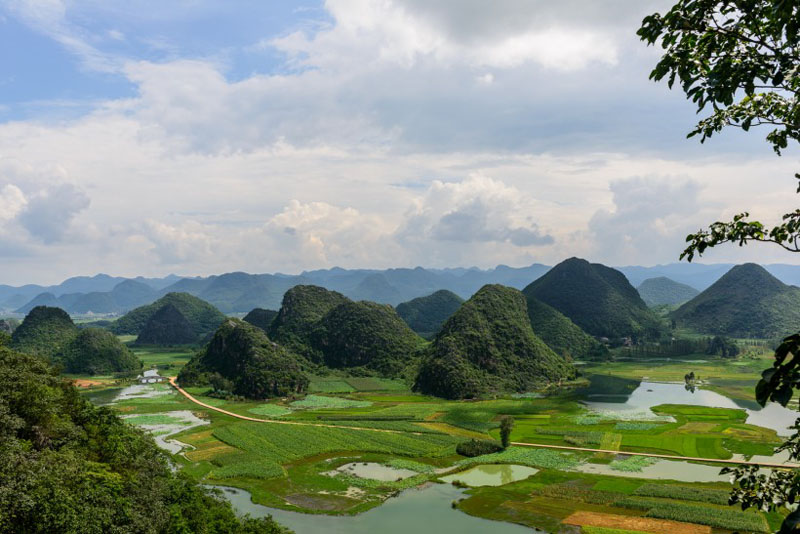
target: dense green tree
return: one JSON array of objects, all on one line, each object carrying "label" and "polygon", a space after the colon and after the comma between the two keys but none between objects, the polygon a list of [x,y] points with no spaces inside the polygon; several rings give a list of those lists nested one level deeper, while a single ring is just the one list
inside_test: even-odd
[{"label": "dense green tree", "polygon": [[510,436],[513,430],[514,424],[514,420],[513,416],[506,415],[501,418],[500,423],[500,433],[501,441],[503,448],[508,448],[510,444]]},{"label": "dense green tree", "polygon": [[73,340],[55,357],[55,361],[62,363],[66,372],[93,375],[132,371],[136,371],[142,368],[141,361],[113,334],[105,330],[97,328],[87,328],[79,331]]},{"label": "dense green tree", "polygon": [[198,342],[215,331],[226,318],[224,314],[206,301],[187,293],[173,293],[168,294],[151,304],[137,308],[112,323],[110,330],[116,334],[139,335],[153,315],[170,303],[187,319]]},{"label": "dense green tree", "polygon": [[63,309],[44,306],[37,306],[30,311],[21,324],[12,335],[12,345],[16,350],[50,359],[54,357],[60,352],[76,337],[78,330],[69,315]]},{"label": "dense green tree", "polygon": [[272,322],[278,314],[278,311],[260,308],[255,308],[245,315],[243,320],[260,328],[266,332],[268,332]]},{"label": "dense green tree", "polygon": [[180,473],[171,470],[166,457],[147,434],[121,421],[110,409],[95,407],[81,397],[75,388],[42,359],[0,347],[0,534],[184,534],[279,534],[288,532],[270,519],[238,519],[228,504]]},{"label": "dense green tree", "polygon": [[[778,154],[792,141],[800,141],[800,0],[680,0],[665,14],[656,13],[645,18],[639,32],[641,38],[651,44],[660,43],[665,52],[650,76],[657,81],[667,78],[670,86],[677,80],[688,98],[702,110],[710,105],[713,114],[701,121],[689,135],[702,134],[701,141],[729,126],[749,130],[752,126],[765,125],[771,128],[766,138]],[[680,256],[690,261],[710,248],[725,243],[745,244],[751,241],[772,242],[792,252],[800,252],[800,209],[783,216],[783,223],[773,227],[751,220],[745,211],[728,222],[716,222],[707,229],[687,237],[688,246]],[[800,475],[795,471],[776,470],[760,474],[758,467],[743,467],[731,470],[738,484],[731,501],[741,503],[743,508],[756,507],[766,510],[788,507],[792,510],[800,498]],[[785,339],[776,351],[774,366],[765,371],[756,389],[756,398],[763,406],[769,399],[786,406],[800,386],[800,333]],[[794,426],[797,431],[778,449],[787,451],[792,461],[800,459],[800,421]],[[781,534],[795,532],[800,525],[800,509],[789,513],[780,530]]]}]

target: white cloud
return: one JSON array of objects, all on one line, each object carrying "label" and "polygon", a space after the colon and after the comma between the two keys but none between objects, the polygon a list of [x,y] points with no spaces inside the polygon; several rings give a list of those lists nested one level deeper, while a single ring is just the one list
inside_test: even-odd
[{"label": "white cloud", "polygon": [[6,184],[0,191],[0,221],[7,222],[13,220],[23,211],[27,204],[27,200],[21,190],[16,186],[12,184]]}]

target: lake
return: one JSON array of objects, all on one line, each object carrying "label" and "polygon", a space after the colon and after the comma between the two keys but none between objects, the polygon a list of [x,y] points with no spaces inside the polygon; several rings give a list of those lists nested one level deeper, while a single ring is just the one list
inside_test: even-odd
[{"label": "lake", "polygon": [[449,484],[428,484],[419,489],[407,490],[376,508],[355,516],[337,516],[305,514],[266,507],[252,502],[249,493],[239,489],[219,487],[238,513],[259,517],[270,515],[278,522],[292,529],[298,534],[317,534],[323,532],[327,534],[401,534],[434,532],[438,534],[519,534],[544,533],[542,531],[510,523],[493,521],[468,515],[451,507],[452,502],[463,498],[464,491]]}]

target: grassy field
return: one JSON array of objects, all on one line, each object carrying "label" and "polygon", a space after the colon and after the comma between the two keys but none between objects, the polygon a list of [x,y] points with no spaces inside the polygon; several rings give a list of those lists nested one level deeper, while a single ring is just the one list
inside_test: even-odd
[{"label": "grassy field", "polygon": [[[476,401],[447,401],[412,393],[402,381],[358,377],[313,377],[311,391],[305,398],[246,402],[209,397],[209,388],[187,388],[200,401],[239,414],[276,422],[247,422],[197,406],[164,385],[155,386],[158,396],[135,395],[112,405],[133,424],[145,425],[171,422],[165,411],[190,410],[210,423],[188,429],[174,436],[188,447],[174,459],[186,473],[206,483],[238,487],[249,491],[257,503],[290,510],[328,514],[355,514],[379,505],[398,491],[482,463],[506,463],[530,466],[540,471],[528,479],[497,487],[472,488],[456,506],[462,511],[482,517],[518,523],[551,532],[579,532],[561,523],[567,519],[583,521],[580,532],[587,534],[633,534],[677,521],[693,523],[703,532],[739,529],[743,532],[763,532],[781,520],[776,514],[745,513],[725,505],[729,488],[725,483],[701,484],[630,477],[649,465],[649,459],[515,447],[484,457],[465,458],[455,453],[456,444],[468,438],[499,439],[499,419],[507,414],[515,418],[512,441],[713,458],[729,458],[734,454],[768,454],[779,441],[774,431],[746,424],[744,410],[678,405],[657,405],[648,416],[633,419],[591,412],[568,390],[556,395]],[[663,362],[647,365],[640,362],[614,362],[589,366],[589,371],[609,376],[623,393],[632,391],[639,379],[682,380],[688,365],[720,393],[747,397],[748,387],[767,360],[742,360],[740,365],[711,360],[706,362]],[[342,473],[336,469],[352,462],[373,462],[418,473],[410,478],[383,482]],[[188,351],[137,351],[148,365],[171,365],[174,370],[192,355]],[[581,473],[574,468],[585,462],[607,464],[618,476]],[[643,527],[612,530],[602,524],[610,518],[633,518],[623,523]],[[100,376],[97,387],[111,389],[114,379]],[[326,426],[283,425],[280,420]]]}]

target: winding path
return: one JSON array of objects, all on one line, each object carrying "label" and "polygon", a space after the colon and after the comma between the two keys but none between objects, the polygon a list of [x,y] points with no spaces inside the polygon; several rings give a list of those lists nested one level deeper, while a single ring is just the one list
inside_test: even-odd
[{"label": "winding path", "polygon": [[[670,460],[691,461],[732,465],[743,465],[782,469],[798,469],[800,465],[787,463],[754,462],[750,461],[727,459],[717,459],[658,454],[599,449],[520,442],[511,442],[511,445],[526,447],[552,449],[570,451],[628,455]],[[333,425],[300,421],[272,420],[259,419],[234,413],[208,404],[200,401],[176,384],[176,377],[169,377],[170,385],[192,402],[207,409],[212,410],[236,418],[252,422],[332,428],[344,428],[340,425]],[[401,430],[378,429],[365,427],[343,427],[367,431],[387,433],[420,435],[423,433],[401,431]]]}]

